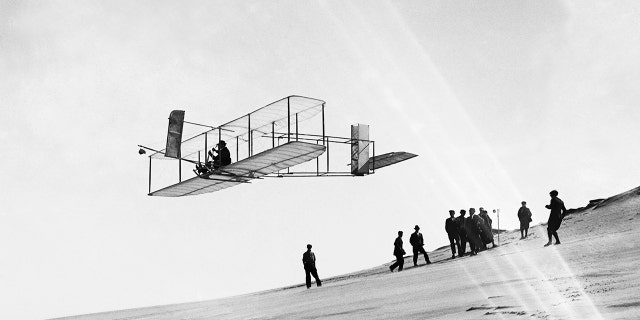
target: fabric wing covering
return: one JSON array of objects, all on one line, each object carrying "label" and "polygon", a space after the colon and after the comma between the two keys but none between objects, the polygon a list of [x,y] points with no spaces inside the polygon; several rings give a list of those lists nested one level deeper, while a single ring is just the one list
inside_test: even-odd
[{"label": "fabric wing covering", "polygon": [[148,195],[154,196],[177,197],[182,196],[203,194],[213,192],[240,184],[248,181],[252,179],[261,177],[308,161],[318,157],[325,152],[326,146],[297,141],[293,141],[265,151],[248,158],[221,168],[220,172],[216,172],[207,178],[195,177],[153,192]]},{"label": "fabric wing covering", "polygon": [[[236,138],[246,143],[249,139],[249,131],[255,137],[264,134],[270,135],[272,130],[283,132],[287,132],[289,126],[294,127],[297,120],[300,123],[313,117],[321,113],[324,101],[312,98],[297,96],[290,96],[269,104],[254,111],[246,115],[222,125],[217,129],[213,129],[182,141],[181,148],[181,157],[189,160],[198,161],[198,151],[203,151],[202,156],[206,153],[205,146],[205,135],[208,139],[208,148],[213,147],[220,138],[226,141],[227,147],[231,150],[237,148],[236,143]],[[154,153],[150,156],[155,159],[172,159],[164,155],[164,149],[159,152]],[[268,137],[269,143],[272,138]]]},{"label": "fabric wing covering", "polygon": [[392,152],[379,155],[369,159],[369,170],[373,170],[388,166],[403,161],[410,159],[417,156],[417,155],[411,153],[405,152]]}]

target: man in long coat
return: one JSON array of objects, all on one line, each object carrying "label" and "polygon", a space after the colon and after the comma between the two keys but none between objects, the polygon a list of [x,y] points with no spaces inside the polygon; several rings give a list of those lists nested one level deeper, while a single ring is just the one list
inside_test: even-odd
[{"label": "man in long coat", "polygon": [[550,204],[545,206],[546,208],[551,210],[550,215],[548,221],[547,229],[548,233],[548,242],[545,247],[552,244],[552,236],[555,237],[556,242],[554,243],[557,245],[561,243],[558,237],[557,231],[559,228],[563,219],[566,209],[564,203],[558,196],[558,191],[552,190],[550,193],[551,199]]},{"label": "man in long coat", "polygon": [[492,247],[495,247],[494,238],[492,232],[492,220],[489,216],[487,211],[480,207],[480,214],[478,215],[482,220],[480,225],[481,229],[481,236],[483,244],[486,249],[486,245],[490,243],[492,244]]},{"label": "man in long coat", "polygon": [[521,206],[518,211],[518,218],[520,222],[520,225],[521,239],[523,239],[527,238],[528,234],[529,225],[532,220],[531,216],[532,216],[530,209],[526,207],[526,202],[522,200],[521,205]]},{"label": "man in long coat", "polygon": [[481,232],[480,221],[481,218],[475,214],[475,208],[469,208],[469,217],[465,220],[466,226],[467,236],[471,249],[471,255],[476,255],[484,245],[480,236]]}]

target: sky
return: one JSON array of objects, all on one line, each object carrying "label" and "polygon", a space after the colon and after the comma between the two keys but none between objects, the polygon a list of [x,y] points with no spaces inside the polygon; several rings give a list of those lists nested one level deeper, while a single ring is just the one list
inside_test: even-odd
[{"label": "sky", "polygon": [[[0,1],[0,114],[4,122],[0,134],[2,145],[0,195],[0,300],[7,302],[0,312],[0,318],[37,319],[225,297],[304,282],[301,257],[307,243],[313,243],[320,277],[342,274],[391,262],[395,233],[402,229],[407,236],[419,224],[429,251],[448,243],[443,224],[450,209],[500,208],[500,228],[517,229],[517,210],[524,199],[532,210],[534,223],[547,221],[548,191],[556,189],[568,208],[582,207],[592,199],[607,197],[638,186],[640,146],[634,143],[640,118],[640,5],[634,1],[271,1],[47,1]],[[219,125],[288,95],[301,95],[326,100],[327,134],[348,137],[350,124],[369,123],[377,152],[408,151],[420,156],[361,178],[321,178],[265,180],[206,195],[173,199],[147,196],[148,159],[137,154],[139,144],[162,148],[166,137],[167,116],[172,109],[184,109],[188,121]]]}]

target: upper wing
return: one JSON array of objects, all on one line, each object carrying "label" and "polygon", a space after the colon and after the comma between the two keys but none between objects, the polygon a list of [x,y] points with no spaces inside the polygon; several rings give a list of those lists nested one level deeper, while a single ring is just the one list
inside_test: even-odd
[{"label": "upper wing", "polygon": [[[287,128],[293,123],[305,121],[321,113],[325,102],[321,100],[302,96],[289,96],[269,104],[241,117],[200,134],[186,139],[181,142],[181,158],[198,162],[199,152],[204,156],[207,150],[214,146],[220,139],[225,140],[229,149],[238,148],[238,143],[242,144],[254,137],[274,131],[287,132]],[[167,159],[164,149],[150,155],[155,159]]]},{"label": "upper wing", "polygon": [[297,141],[293,141],[265,151],[248,158],[223,167],[216,171],[207,178],[195,177],[153,192],[148,195],[154,196],[161,196],[174,197],[207,193],[213,192],[247,182],[252,179],[258,178],[305,162],[316,158],[325,152],[326,146]]}]

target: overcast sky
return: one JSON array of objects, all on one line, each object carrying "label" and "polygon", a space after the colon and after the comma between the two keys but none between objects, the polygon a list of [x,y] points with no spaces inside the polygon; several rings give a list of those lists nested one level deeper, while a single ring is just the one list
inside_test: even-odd
[{"label": "overcast sky", "polygon": [[[3,303],[0,319],[34,319],[216,298],[304,282],[301,257],[307,243],[313,243],[321,278],[375,266],[392,260],[393,242],[398,229],[408,235],[416,223],[422,227],[428,251],[447,244],[444,223],[448,209],[501,208],[500,227],[515,230],[520,201],[527,200],[537,222],[546,221],[549,190],[557,189],[568,208],[582,207],[591,199],[610,196],[640,185],[640,148],[637,137],[640,114],[640,5],[635,1],[393,1],[174,1],[0,1],[0,142],[4,148],[0,160],[0,299]],[[173,109],[184,109],[188,120],[216,126],[292,93],[326,100],[327,134],[348,136],[351,123],[369,123],[377,153],[406,150],[420,156],[363,178],[280,179],[259,181],[211,194],[176,199],[146,196],[148,159],[137,154],[137,144],[163,148],[168,114]]]}]

